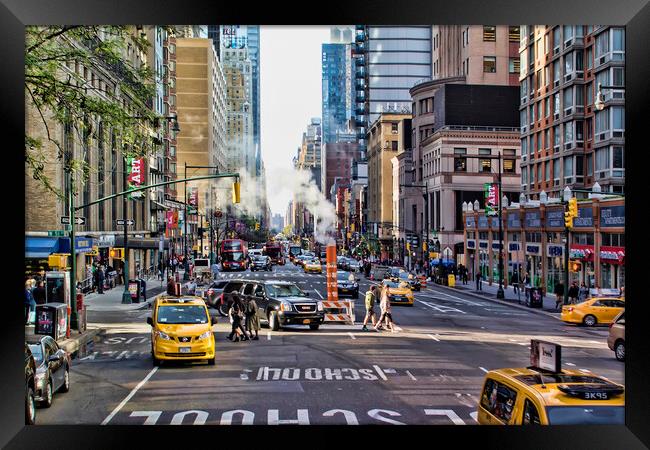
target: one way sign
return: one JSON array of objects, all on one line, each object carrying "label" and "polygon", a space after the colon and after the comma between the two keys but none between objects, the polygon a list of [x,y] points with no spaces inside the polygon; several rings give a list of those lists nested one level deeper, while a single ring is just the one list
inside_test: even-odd
[{"label": "one way sign", "polygon": [[123,219],[117,219],[116,222],[118,226],[124,226],[125,224],[131,226],[135,224],[134,220],[130,219],[125,220]]},{"label": "one way sign", "polygon": [[[82,225],[85,224],[85,217],[75,217],[74,223],[78,225]],[[64,224],[69,225],[70,223],[70,217],[68,216],[62,216],[61,219],[61,224]]]}]

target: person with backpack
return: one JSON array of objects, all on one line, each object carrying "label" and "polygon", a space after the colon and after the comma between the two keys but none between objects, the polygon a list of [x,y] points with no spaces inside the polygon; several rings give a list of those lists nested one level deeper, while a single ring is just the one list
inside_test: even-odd
[{"label": "person with backpack", "polygon": [[376,301],[377,292],[378,290],[376,286],[371,286],[365,295],[365,303],[366,313],[363,324],[362,331],[368,331],[367,324],[370,318],[373,327],[376,325],[375,312],[374,308]]},{"label": "person with backpack", "polygon": [[232,304],[228,313],[230,321],[232,325],[231,334],[227,337],[234,342],[240,342],[240,335],[242,341],[248,340],[246,333],[242,325],[242,321],[244,316],[244,309],[241,300],[237,294],[235,293],[232,294],[233,300]]}]

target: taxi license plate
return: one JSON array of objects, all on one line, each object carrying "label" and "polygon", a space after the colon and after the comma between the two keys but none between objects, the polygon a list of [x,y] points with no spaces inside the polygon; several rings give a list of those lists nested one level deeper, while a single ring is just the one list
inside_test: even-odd
[{"label": "taxi license plate", "polygon": [[303,322],[303,324],[309,324],[311,322],[310,319],[304,319]]},{"label": "taxi license plate", "polygon": [[191,349],[191,347],[180,347],[180,353],[190,353]]}]

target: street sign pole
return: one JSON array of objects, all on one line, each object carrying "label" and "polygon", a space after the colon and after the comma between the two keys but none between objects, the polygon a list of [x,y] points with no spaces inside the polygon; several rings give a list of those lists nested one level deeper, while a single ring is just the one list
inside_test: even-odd
[{"label": "street sign pole", "polygon": [[[124,289],[122,297],[122,304],[131,304],[132,301],[130,293],[128,289],[129,281],[129,269],[128,246],[128,239],[126,219],[127,215],[127,195],[123,195],[123,213],[122,217],[125,222],[124,225],[124,267],[123,271],[124,279]],[[127,162],[126,158],[124,158],[123,183],[124,188],[127,189],[127,175],[126,177],[127,170],[126,166]]]},{"label": "street sign pole", "polygon": [[78,328],[76,302],[76,259],[75,236],[75,221],[74,192],[74,180],[71,169],[67,173],[68,180],[70,188],[69,193],[70,239],[71,259],[70,288],[70,306],[71,310],[70,319],[70,329],[74,328]]}]

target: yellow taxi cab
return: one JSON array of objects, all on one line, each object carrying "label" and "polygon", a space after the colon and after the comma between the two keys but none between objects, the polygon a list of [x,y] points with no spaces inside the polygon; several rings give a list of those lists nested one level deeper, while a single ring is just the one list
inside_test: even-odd
[{"label": "yellow taxi cab", "polygon": [[162,295],[155,300],[152,309],[152,316],[147,318],[147,323],[153,327],[151,333],[153,366],[159,366],[161,361],[174,360],[178,361],[199,360],[207,361],[209,365],[214,365],[216,360],[215,340],[212,328],[217,322],[216,316],[210,316],[207,306],[201,297],[188,295],[178,296]]},{"label": "yellow taxi cab", "polygon": [[625,307],[625,302],[624,298],[618,297],[594,297],[577,304],[567,305],[563,305],[561,313],[561,320],[568,323],[582,324],[588,326],[593,326],[597,324],[610,324],[613,320]]},{"label": "yellow taxi cab", "polygon": [[310,260],[306,260],[303,265],[304,273],[322,273],[322,267],[319,259],[312,259]]},{"label": "yellow taxi cab", "polygon": [[388,286],[389,290],[389,300],[391,305],[396,304],[402,305],[413,306],[414,304],[414,295],[407,282],[402,281],[400,282],[396,282],[389,279],[385,279],[382,283],[384,286]]},{"label": "yellow taxi cab", "polygon": [[[535,365],[525,368],[509,368],[490,371],[486,374],[478,406],[477,421],[482,425],[563,425],[586,424],[624,424],[624,386],[615,383],[603,377],[574,370],[557,370],[560,366],[559,357],[556,365],[552,364],[553,370],[544,369]],[[553,353],[552,346],[560,347],[559,345],[538,341],[545,346],[540,350],[546,354]],[[531,343],[531,354],[536,344]]]}]

